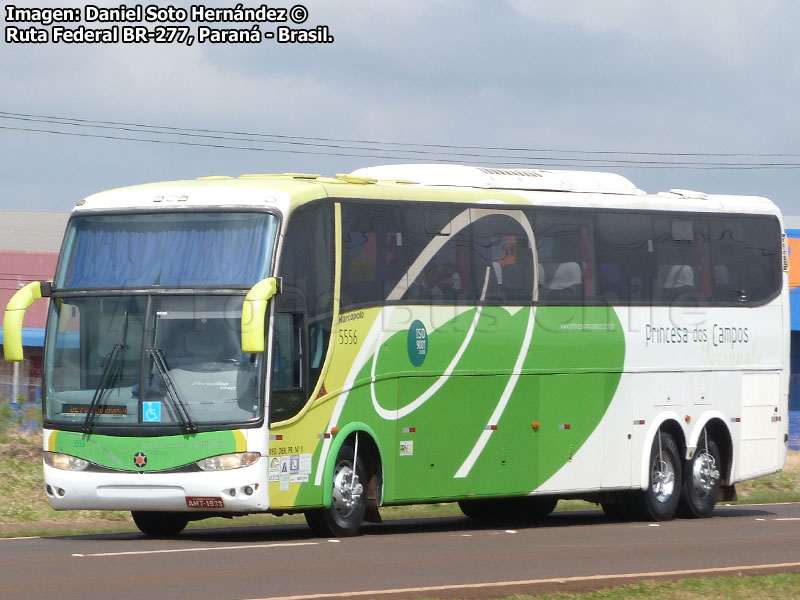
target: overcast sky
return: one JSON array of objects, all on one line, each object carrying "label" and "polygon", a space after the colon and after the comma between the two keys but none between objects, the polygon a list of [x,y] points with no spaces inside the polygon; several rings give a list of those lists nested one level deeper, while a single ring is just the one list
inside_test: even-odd
[{"label": "overcast sky", "polygon": [[[698,163],[794,164],[800,167],[800,50],[800,3],[788,1],[665,0],[305,0],[310,15],[304,26],[329,25],[333,44],[283,45],[268,41],[255,45],[25,45],[0,42],[0,112],[318,138],[529,149],[515,154],[489,150],[454,150],[474,157],[450,157],[453,162],[468,160],[491,166],[524,165],[580,164],[587,158],[615,161],[604,169],[621,173],[650,193],[675,188],[769,196],[789,215],[800,215],[799,168],[696,169]],[[262,151],[146,143],[0,129],[0,208],[20,210],[69,210],[82,197],[98,190],[144,182],[225,174],[285,172],[340,173],[376,163],[403,162],[402,155],[391,149],[345,150],[314,146],[261,144]],[[252,143],[70,127],[0,118],[0,127],[33,128],[102,135],[254,147]],[[695,168],[629,168],[622,161],[689,161]],[[575,151],[758,155],[741,157],[579,154]],[[17,2],[18,6],[80,6],[84,4],[41,0]],[[234,6],[235,2],[207,0],[206,6]],[[332,156],[313,152],[365,154],[370,157]],[[585,168],[603,169],[603,163],[582,163]],[[292,0],[268,5],[290,8]]]}]

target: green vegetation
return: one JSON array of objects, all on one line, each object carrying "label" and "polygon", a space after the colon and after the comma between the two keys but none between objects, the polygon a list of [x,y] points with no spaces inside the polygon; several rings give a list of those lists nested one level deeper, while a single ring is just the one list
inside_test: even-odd
[{"label": "green vegetation", "polygon": [[[0,506],[0,537],[71,531],[97,531],[98,527],[103,530],[124,525],[126,529],[130,529],[128,513],[99,511],[53,511],[48,504],[44,491],[41,457],[41,434],[10,433],[6,431],[0,432],[0,493],[4,499]],[[0,406],[0,418],[4,415]]]},{"label": "green vegetation", "polygon": [[697,599],[712,600],[774,600],[800,597],[800,573],[782,573],[773,575],[744,577],[740,576],[707,578],[693,578],[670,581],[655,581],[649,580],[616,587],[579,593],[558,593],[539,595],[507,595],[503,600],[618,600],[659,598],[661,600],[693,600]]},{"label": "green vegetation", "polygon": [[19,393],[16,401],[21,410],[15,412],[13,408],[8,393],[0,401],[0,435],[7,435],[12,434],[29,425],[41,428],[42,422],[42,416],[41,409],[28,401],[27,396],[23,393]]}]

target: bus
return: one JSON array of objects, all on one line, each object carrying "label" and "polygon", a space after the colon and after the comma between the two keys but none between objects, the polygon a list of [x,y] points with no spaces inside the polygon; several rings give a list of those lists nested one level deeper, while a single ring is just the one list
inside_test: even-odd
[{"label": "bus", "polygon": [[303,513],[313,532],[326,537],[357,534],[364,521],[380,522],[380,506],[454,501],[472,519],[537,519],[551,513],[559,499],[578,498],[599,504],[610,518],[655,520],[711,516],[717,501],[735,498],[735,483],[781,470],[787,451],[789,360],[788,258],[779,209],[769,199],[678,190],[649,195],[618,174],[433,164],[373,166],[330,178],[312,174],[251,175],[149,184],[102,192],[81,200],[71,213],[53,281],[25,285],[8,304],[3,327],[5,360],[22,360],[21,328],[26,308],[43,296],[49,303],[43,370],[43,464],[47,498],[54,509],[128,510],[143,534],[175,536],[192,520],[257,513]]}]

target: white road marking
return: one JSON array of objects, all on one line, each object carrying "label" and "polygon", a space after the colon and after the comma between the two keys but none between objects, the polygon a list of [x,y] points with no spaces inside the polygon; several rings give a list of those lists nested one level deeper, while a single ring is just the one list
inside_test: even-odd
[{"label": "white road marking", "polygon": [[25,537],[18,537],[4,538],[0,538],[0,541],[7,541],[24,540],[35,539],[39,539],[42,537],[40,536],[27,536]]},{"label": "white road marking", "polygon": [[333,593],[322,593],[303,595],[263,597],[249,600],[312,600],[322,598],[345,598],[371,596],[381,594],[398,594],[421,593],[457,590],[464,589],[482,589],[500,587],[523,586],[553,583],[564,583],[611,580],[623,578],[638,579],[671,576],[685,576],[734,572],[745,572],[763,569],[795,568],[800,567],[800,561],[789,563],[780,563],[726,567],[633,573],[623,573],[568,577],[509,581],[415,587]]},{"label": "white road marking", "polygon": [[775,518],[771,520],[775,521],[800,521],[800,517],[786,517],[782,518]]},{"label": "white road marking", "polygon": [[318,545],[318,542],[299,542],[297,543],[278,543],[228,546],[206,547],[199,547],[176,549],[113,552],[84,554],[74,553],[70,556],[77,557],[106,557],[123,556],[176,553],[218,551],[252,549],[301,546]]}]

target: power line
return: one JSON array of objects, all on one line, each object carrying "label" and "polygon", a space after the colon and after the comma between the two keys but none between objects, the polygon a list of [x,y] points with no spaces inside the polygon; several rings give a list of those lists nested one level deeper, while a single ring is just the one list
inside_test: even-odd
[{"label": "power line", "polygon": [[[221,149],[393,160],[406,160],[418,162],[453,162],[454,157],[464,164],[486,164],[487,159],[501,159],[506,166],[636,168],[729,169],[800,169],[800,162],[726,162],[662,160],[668,156],[714,158],[725,157],[752,158],[800,157],[800,154],[688,153],[676,153],[558,150],[401,143],[239,132],[205,129],[191,129],[165,126],[35,115],[0,111],[0,119],[145,134],[160,136],[173,136],[253,144],[275,144],[292,148],[233,145],[215,142],[207,143],[158,138],[144,138],[48,129],[0,126],[4,130],[109,140],[154,143]],[[542,156],[526,156],[464,152],[421,150],[417,148],[476,149],[489,151],[524,152],[615,155],[614,159],[605,158]],[[659,156],[660,160],[629,159],[622,156]],[[404,148],[348,146],[343,144],[369,144],[377,146],[402,146]],[[336,144],[324,142],[342,142]]]},{"label": "power line", "polygon": [[[304,152],[310,154],[325,154],[339,156],[386,158],[392,159],[397,158],[416,160],[432,160],[428,158],[423,159],[411,158],[407,155],[441,156],[445,154],[450,157],[467,158],[478,158],[483,160],[474,164],[482,164],[487,159],[525,159],[526,163],[512,163],[516,165],[535,163],[540,164],[544,161],[553,161],[558,164],[579,162],[579,164],[589,165],[596,163],[605,167],[612,165],[622,167],[634,165],[638,166],[659,165],[674,167],[691,167],[695,166],[716,167],[741,167],[744,163],[714,162],[701,163],[682,161],[654,161],[617,159],[571,158],[564,158],[549,156],[513,156],[493,154],[438,152],[398,149],[392,149],[391,152],[404,153],[403,157],[350,154],[338,152],[334,153]],[[49,118],[19,117],[7,117],[0,113],[0,118],[38,123],[43,123],[110,130],[124,131],[132,133],[164,134],[151,126],[146,129],[132,126],[122,126],[75,124]],[[263,143],[259,140],[252,137],[233,137],[225,135],[218,135],[187,133],[183,131],[168,132],[171,135],[194,138],[223,140],[253,143]],[[358,150],[371,151],[376,149],[365,147],[283,141],[269,141],[266,143],[344,150]],[[750,165],[756,167],[800,167],[794,163],[769,163]],[[6,127],[22,131],[39,131],[47,133],[56,133],[56,131]],[[186,144],[221,148],[235,148],[217,144]],[[119,136],[96,136],[108,139],[128,140],[140,138],[126,138]],[[238,149],[246,149],[251,147],[234,147]],[[453,159],[431,159],[439,161]],[[240,134],[244,135],[261,135],[259,134]],[[69,131],[62,134],[69,135]]]},{"label": "power line", "polygon": [[247,136],[293,140],[309,140],[317,142],[331,142],[351,144],[366,144],[380,146],[396,146],[418,148],[436,148],[466,150],[480,150],[514,152],[533,152],[575,154],[621,155],[646,156],[692,156],[721,158],[725,157],[762,158],[800,158],[800,153],[713,153],[667,152],[553,149],[517,147],[485,146],[398,142],[303,136],[296,136],[277,134],[189,128],[113,121],[107,121],[38,115],[0,111],[0,115],[8,118],[17,117],[24,117],[32,119],[52,119],[66,123],[67,121],[86,126],[99,125],[107,125],[140,128],[159,129],[165,131],[205,133],[238,136]]}]

